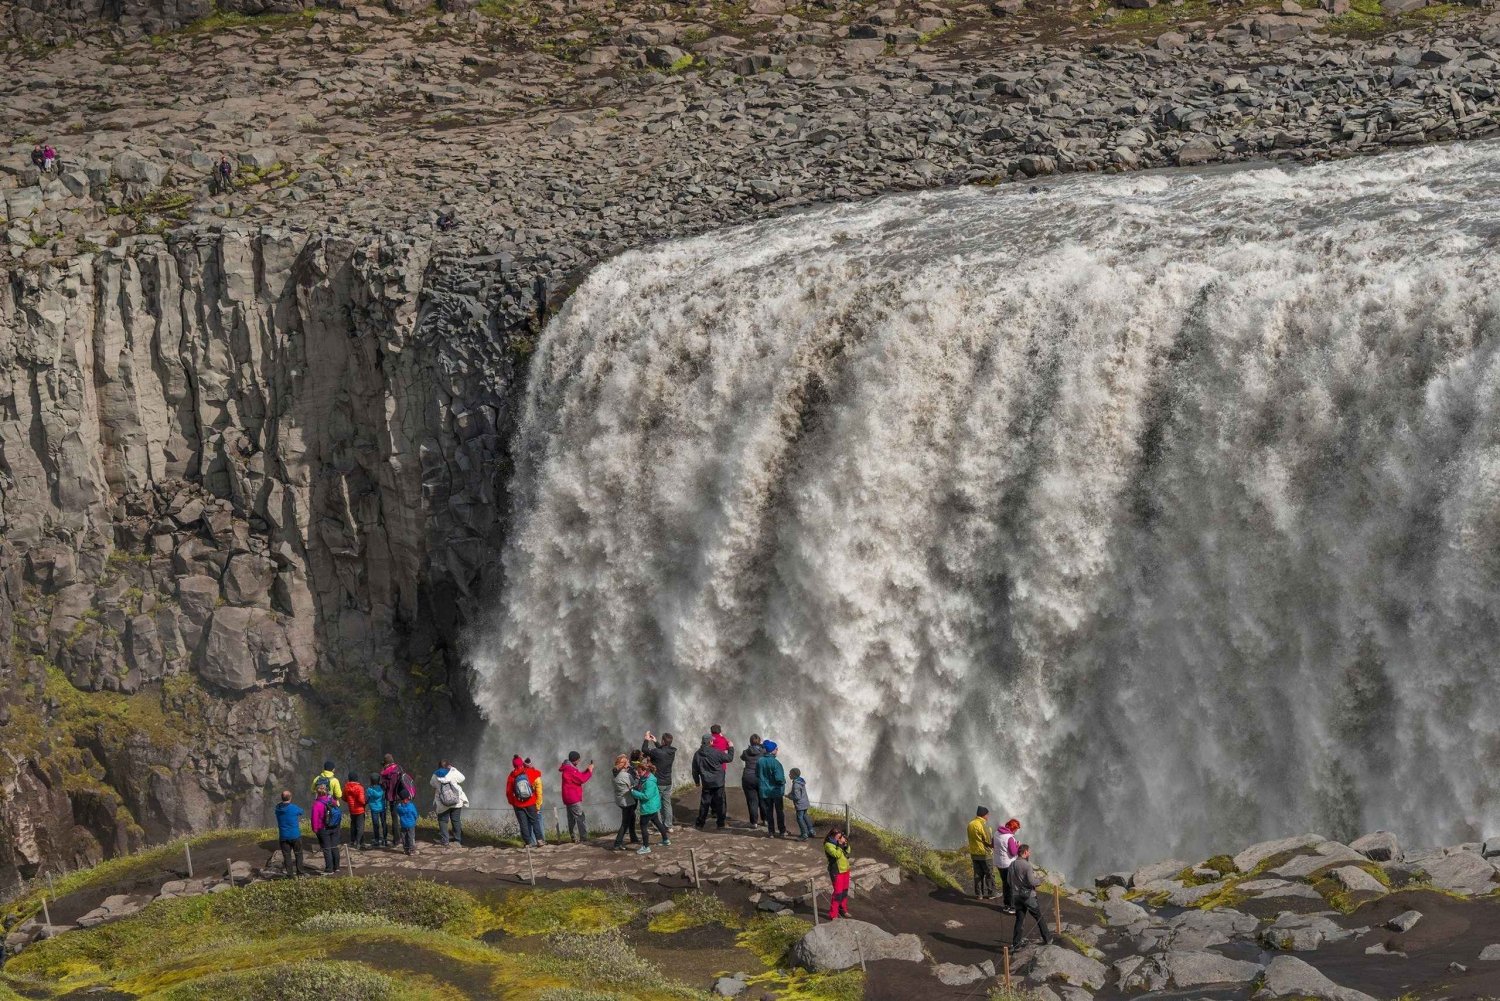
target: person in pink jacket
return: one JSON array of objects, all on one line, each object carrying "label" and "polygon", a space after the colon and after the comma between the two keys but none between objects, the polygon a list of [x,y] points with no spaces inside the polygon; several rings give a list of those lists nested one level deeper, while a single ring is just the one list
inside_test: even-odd
[{"label": "person in pink jacket", "polygon": [[586,841],[588,837],[584,810],[582,805],[584,785],[592,778],[594,766],[592,759],[586,767],[580,770],[577,765],[581,757],[579,751],[570,751],[567,760],[561,764],[559,770],[561,774],[561,796],[567,812],[570,837],[575,844]]},{"label": "person in pink jacket", "polygon": [[321,847],[324,859],[324,875],[334,875],[338,873],[340,865],[340,836],[342,821],[342,811],[326,786],[319,786],[319,793],[313,802],[311,812],[311,828]]}]

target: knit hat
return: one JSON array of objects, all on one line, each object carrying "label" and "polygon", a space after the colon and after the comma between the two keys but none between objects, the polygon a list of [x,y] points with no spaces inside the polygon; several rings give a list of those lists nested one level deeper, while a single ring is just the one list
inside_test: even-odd
[{"label": "knit hat", "polygon": [[977,807],[976,815],[979,817],[985,817],[990,813],[989,808],[981,805]]},{"label": "knit hat", "polygon": [[330,760],[325,760],[323,766],[324,770],[331,771],[334,769],[335,765],[334,761]]},{"label": "knit hat", "polygon": [[778,744],[772,740],[767,739],[762,741],[761,745],[765,753],[773,753],[778,749]]}]

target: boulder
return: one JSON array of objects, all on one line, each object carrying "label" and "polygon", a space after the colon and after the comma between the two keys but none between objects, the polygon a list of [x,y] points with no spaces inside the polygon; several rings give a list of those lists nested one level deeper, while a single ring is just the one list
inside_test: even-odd
[{"label": "boulder", "polygon": [[715,982],[713,993],[720,997],[738,997],[748,989],[748,983],[739,977],[721,977]]},{"label": "boulder", "polygon": [[1407,910],[1387,921],[1385,927],[1399,933],[1407,932],[1419,922],[1423,916],[1421,912],[1414,910]]},{"label": "boulder", "polygon": [[1482,856],[1487,859],[1500,857],[1500,838],[1490,838],[1485,841],[1482,848]]},{"label": "boulder", "polygon": [[1494,864],[1477,854],[1467,851],[1458,851],[1440,858],[1428,860],[1422,863],[1422,868],[1426,873],[1431,884],[1438,888],[1467,895],[1481,895],[1495,890],[1496,868]]},{"label": "boulder", "polygon": [[1381,9],[1383,14],[1387,16],[1398,16],[1413,12],[1427,6],[1427,0],[1381,0]]},{"label": "boulder", "polygon": [[1336,942],[1351,937],[1352,933],[1341,928],[1330,919],[1320,914],[1294,914],[1290,912],[1283,912],[1272,925],[1261,932],[1259,937],[1262,944],[1269,949],[1287,951],[1315,951],[1325,942]]},{"label": "boulder", "polygon": [[1485,947],[1479,954],[1479,960],[1488,962],[1495,961],[1500,961],[1500,944],[1492,944]]},{"label": "boulder", "polygon": [[1315,834],[1306,834],[1297,836],[1258,843],[1243,850],[1233,858],[1239,872],[1250,872],[1266,860],[1274,856],[1319,844],[1326,840],[1323,836]]},{"label": "boulder", "polygon": [[1111,926],[1125,926],[1149,919],[1149,911],[1134,902],[1123,900],[1106,900],[1101,906],[1105,921]]},{"label": "boulder", "polygon": [[933,971],[940,982],[947,986],[958,987],[965,986],[987,978],[985,973],[978,966],[949,963],[937,964]]},{"label": "boulder", "polygon": [[1376,831],[1361,837],[1352,842],[1349,847],[1372,861],[1381,862],[1393,861],[1399,858],[1400,852],[1399,843],[1393,834],[1383,831]]},{"label": "boulder", "polygon": [[1098,961],[1066,948],[1056,945],[1047,945],[1038,950],[1026,975],[1034,983],[1058,983],[1098,990],[1104,986],[1107,978],[1107,968]]},{"label": "boulder", "polygon": [[267,557],[245,553],[233,557],[226,569],[223,580],[224,597],[232,604],[268,606],[271,586],[276,574],[275,563]]},{"label": "boulder", "polygon": [[1346,866],[1335,870],[1331,874],[1332,878],[1350,892],[1384,894],[1387,890],[1386,886],[1368,872],[1357,866]]},{"label": "boulder", "polygon": [[1216,143],[1211,140],[1203,138],[1194,138],[1185,143],[1176,151],[1175,162],[1180,166],[1192,166],[1205,164],[1217,161],[1220,157],[1220,151]]},{"label": "boulder", "polygon": [[43,206],[43,198],[40,186],[29,186],[18,188],[7,192],[4,197],[6,218],[13,219],[21,219],[41,210]]},{"label": "boulder", "polygon": [[1375,1001],[1370,996],[1358,991],[1338,986],[1306,962],[1291,956],[1277,956],[1269,964],[1259,987],[1251,997],[1256,1001],[1280,998],[1312,998],[1321,1001]]},{"label": "boulder", "polygon": [[919,963],[925,958],[919,938],[912,934],[895,935],[867,922],[850,919],[844,919],[820,925],[805,935],[792,947],[791,954],[795,965],[816,972],[841,970],[859,966],[862,958],[865,962],[891,959]]},{"label": "boulder", "polygon": [[1187,868],[1189,863],[1179,860],[1167,860],[1140,867],[1131,874],[1128,881],[1129,886],[1135,888],[1143,887],[1147,884],[1166,880]]},{"label": "boulder", "polygon": [[1172,951],[1163,955],[1151,957],[1134,968],[1127,978],[1121,980],[1121,988],[1127,991],[1159,991],[1171,988],[1188,988],[1214,984],[1239,984],[1252,982],[1262,973],[1260,964],[1232,959],[1213,953],[1201,951]]},{"label": "boulder", "polygon": [[118,179],[125,182],[143,184],[153,188],[159,186],[166,177],[167,167],[128,151],[117,155],[111,163],[111,172]]}]

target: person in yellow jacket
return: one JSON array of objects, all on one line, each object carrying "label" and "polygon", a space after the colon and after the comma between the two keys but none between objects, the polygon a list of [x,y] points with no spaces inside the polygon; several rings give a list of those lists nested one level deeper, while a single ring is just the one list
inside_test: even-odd
[{"label": "person in yellow jacket", "polygon": [[315,796],[320,786],[326,786],[331,796],[336,800],[343,800],[343,794],[342,787],[334,772],[334,762],[330,760],[324,762],[324,768],[314,779],[312,785]]},{"label": "person in yellow jacket", "polygon": [[979,900],[990,899],[996,895],[992,864],[993,842],[987,820],[989,809],[982,805],[977,808],[976,816],[967,826],[967,844],[973,867],[974,883],[974,894]]},{"label": "person in yellow jacket", "polygon": [[849,917],[847,901],[851,879],[848,841],[842,828],[836,825],[830,831],[825,840],[824,849],[828,862],[828,870],[832,886],[828,920],[833,921],[840,917]]}]

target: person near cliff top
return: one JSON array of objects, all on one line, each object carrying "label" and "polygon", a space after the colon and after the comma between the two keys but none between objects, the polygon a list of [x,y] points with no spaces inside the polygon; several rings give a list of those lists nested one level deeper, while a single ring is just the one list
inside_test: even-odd
[{"label": "person near cliff top", "polygon": [[792,802],[799,831],[798,841],[805,841],[815,836],[815,831],[809,815],[811,803],[804,778],[799,768],[794,768],[788,773],[791,779],[787,791],[787,797]]},{"label": "person near cliff top", "polygon": [[278,828],[279,847],[282,855],[284,872],[288,878],[296,878],[304,872],[304,858],[302,846],[300,825],[303,812],[301,808],[292,801],[293,795],[289,790],[282,792],[280,801],[274,809]]},{"label": "person near cliff top", "polygon": [[530,766],[530,760],[515,755],[512,762],[513,768],[506,781],[506,796],[515,813],[520,833],[527,847],[536,847],[544,842],[545,836],[540,815],[541,785],[541,773]]},{"label": "person near cliff top", "polygon": [[334,799],[343,799],[342,787],[334,772],[334,761],[326,760],[323,765],[323,769],[314,779],[312,784],[315,795],[320,786],[325,786]]},{"label": "person near cliff top", "polygon": [[636,802],[631,792],[635,784],[632,764],[625,754],[620,754],[615,758],[612,768],[614,800],[621,811],[621,822],[611,850],[624,850],[627,835],[631,844],[639,844],[635,828]]},{"label": "person near cliff top", "polygon": [[849,914],[847,901],[850,887],[850,851],[847,837],[842,827],[836,825],[831,829],[824,842],[824,851],[827,859],[828,871],[832,886],[828,916],[830,922],[842,917],[847,918]]},{"label": "person near cliff top", "polygon": [[769,835],[778,838],[785,838],[786,832],[784,809],[785,787],[785,771],[777,756],[778,744],[772,740],[763,740],[763,753],[758,763],[758,789],[761,801],[761,810]]},{"label": "person near cliff top", "polygon": [[761,735],[751,733],[748,746],[741,752],[739,758],[744,764],[741,779],[742,790],[747,804],[748,822],[751,828],[757,828],[762,820],[759,772],[759,763],[764,751]]},{"label": "person near cliff top", "polygon": [[325,785],[313,801],[311,813],[311,826],[322,850],[324,859],[324,875],[336,875],[340,866],[340,840],[342,820],[342,811],[335,797]]},{"label": "person near cliff top", "polygon": [[416,849],[415,835],[418,818],[418,813],[414,798],[408,798],[399,802],[396,808],[397,819],[400,826],[401,840],[405,854],[409,856],[414,854]]},{"label": "person near cliff top", "polygon": [[587,842],[588,836],[583,802],[583,786],[593,777],[594,763],[591,758],[586,768],[580,770],[577,763],[581,760],[581,753],[575,750],[570,752],[559,768],[561,775],[561,797],[567,813],[569,835],[573,843]]},{"label": "person near cliff top", "polygon": [[1042,946],[1049,945],[1051,940],[1049,932],[1040,910],[1037,893],[1040,884],[1030,860],[1030,845],[1022,844],[1010,867],[1012,899],[1016,917],[1011,950],[1018,950],[1026,944],[1023,934],[1023,924],[1028,914],[1032,916],[1039,930]]},{"label": "person near cliff top", "polygon": [[437,816],[438,843],[445,846],[449,844],[461,845],[462,825],[462,810],[468,806],[468,799],[462,787],[466,777],[447,760],[443,759],[430,778],[430,784],[434,791],[434,804]]},{"label": "person near cliff top", "polygon": [[639,813],[641,845],[637,850],[638,854],[650,854],[649,826],[654,824],[661,835],[663,846],[671,846],[670,835],[660,818],[661,800],[658,781],[654,773],[654,765],[644,757],[636,766],[637,783],[630,793],[636,801]]},{"label": "person near cliff top", "polygon": [[367,810],[372,826],[371,847],[386,847],[390,844],[385,789],[380,783],[380,774],[372,773],[366,788]]},{"label": "person near cliff top", "polygon": [[357,773],[349,772],[343,787],[344,799],[350,815],[350,842],[352,849],[364,849],[364,832],[368,798],[363,785],[359,782]]},{"label": "person near cliff top", "polygon": [[977,809],[975,818],[967,825],[967,845],[973,867],[974,887],[974,896],[983,901],[995,897],[992,858],[994,852],[994,843],[989,830],[988,816],[990,811],[987,807],[981,805]]},{"label": "person near cliff top", "polygon": [[232,189],[233,168],[226,154],[221,156],[215,167],[214,174],[216,189],[215,193],[229,193]]},{"label": "person near cliff top", "polygon": [[56,170],[58,158],[57,150],[49,144],[43,146],[43,164],[42,169],[44,173],[52,173]]},{"label": "person near cliff top", "polygon": [[40,143],[36,143],[31,151],[30,158],[32,164],[39,170],[45,170],[45,159],[43,145]]},{"label": "person near cliff top", "polygon": [[1010,871],[1014,861],[1018,855],[1020,846],[1016,836],[1021,827],[1020,821],[1012,818],[998,828],[994,839],[995,851],[995,862],[1000,872],[1002,892],[1002,912],[1015,914],[1014,896],[1010,879]]},{"label": "person near cliff top", "polygon": [[692,779],[701,789],[700,807],[695,826],[700,829],[704,828],[711,809],[715,815],[718,829],[727,827],[727,817],[724,786],[726,769],[732,752],[714,747],[713,734],[703,734],[701,740],[701,745],[692,760]]},{"label": "person near cliff top", "polygon": [[665,733],[658,739],[654,733],[648,730],[645,734],[641,751],[653,764],[663,800],[661,817],[669,832],[674,825],[672,793],[673,785],[673,773],[676,751],[673,734]]}]

